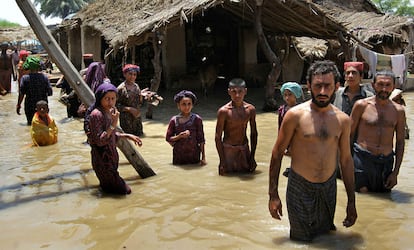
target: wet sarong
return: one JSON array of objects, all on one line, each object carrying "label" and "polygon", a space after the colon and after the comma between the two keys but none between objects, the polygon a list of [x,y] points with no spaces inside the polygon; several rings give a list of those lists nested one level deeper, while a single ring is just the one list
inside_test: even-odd
[{"label": "wet sarong", "polygon": [[310,241],[318,235],[323,234],[336,229],[333,223],[335,213],[337,188],[336,181],[336,173],[331,176],[325,183],[312,183],[290,169],[286,194],[286,199],[290,225],[290,238],[293,240]]},{"label": "wet sarong", "polygon": [[390,189],[385,188],[385,183],[388,177],[392,172],[393,167],[394,163],[394,152],[386,156],[382,155],[377,156],[373,155],[369,150],[364,149],[355,142],[353,150],[354,152],[353,157],[355,173],[355,188],[357,192],[363,187],[367,187],[369,191],[374,192],[389,192]]},{"label": "wet sarong", "polygon": [[224,172],[252,172],[256,169],[251,170],[250,167],[250,150],[248,144],[242,145],[236,145],[236,146],[223,143],[224,148],[225,168]]},{"label": "wet sarong", "polygon": [[126,184],[124,180],[120,176],[118,170],[119,155],[118,154],[115,147],[107,146],[109,145],[101,146],[91,145],[91,151],[92,165],[96,175],[100,183],[100,186],[104,192],[118,194],[127,194],[131,193],[131,189]]}]

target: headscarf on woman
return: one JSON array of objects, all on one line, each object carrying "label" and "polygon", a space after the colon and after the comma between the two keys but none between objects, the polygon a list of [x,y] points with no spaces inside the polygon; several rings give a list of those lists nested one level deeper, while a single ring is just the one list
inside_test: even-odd
[{"label": "headscarf on woman", "polygon": [[23,65],[23,69],[28,70],[39,70],[41,65],[40,63],[40,59],[38,57],[32,56],[28,56],[25,61]]},{"label": "headscarf on woman", "polygon": [[280,89],[282,96],[285,90],[288,90],[294,94],[297,99],[301,97],[303,97],[303,92],[301,87],[298,83],[294,82],[285,82]]},{"label": "headscarf on woman", "polygon": [[118,92],[116,87],[112,84],[106,82],[98,86],[95,92],[95,101],[87,110],[84,119],[84,130],[87,135],[90,133],[89,123],[90,117],[90,115],[94,109],[101,106],[101,101],[105,94],[111,91],[115,92],[116,93]]},{"label": "headscarf on woman", "polygon": [[97,89],[100,85],[108,80],[105,71],[105,66],[103,63],[99,62],[92,62],[88,67],[86,74],[85,82],[91,89],[94,93],[95,93]]}]

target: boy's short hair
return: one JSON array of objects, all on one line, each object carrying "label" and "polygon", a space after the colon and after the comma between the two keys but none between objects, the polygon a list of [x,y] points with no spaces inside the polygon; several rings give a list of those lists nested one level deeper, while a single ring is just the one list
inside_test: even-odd
[{"label": "boy's short hair", "polygon": [[228,85],[229,88],[236,87],[241,87],[246,88],[246,83],[243,79],[239,78],[235,78],[231,80]]},{"label": "boy's short hair", "polygon": [[48,102],[44,100],[41,100],[37,102],[36,105],[36,106],[40,105],[44,105],[48,106]]},{"label": "boy's short hair", "polygon": [[49,110],[48,102],[44,100],[41,100],[36,103],[36,107],[35,110],[37,111],[41,111],[39,110],[43,108],[48,111],[46,111],[47,113]]}]

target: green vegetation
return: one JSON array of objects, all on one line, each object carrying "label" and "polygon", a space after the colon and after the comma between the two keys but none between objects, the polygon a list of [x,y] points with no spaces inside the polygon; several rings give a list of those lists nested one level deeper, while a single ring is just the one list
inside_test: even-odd
[{"label": "green vegetation", "polygon": [[390,13],[401,16],[414,16],[414,6],[411,5],[410,0],[372,0],[372,1],[382,12],[386,13]]},{"label": "green vegetation", "polygon": [[39,14],[43,15],[46,17],[58,17],[63,19],[64,18],[71,14],[78,12],[83,6],[87,4],[91,0],[34,0],[35,5],[39,5],[40,9]]},{"label": "green vegetation", "polygon": [[2,19],[0,19],[0,28],[12,28],[21,27],[21,25],[17,23],[10,22],[6,20]]}]

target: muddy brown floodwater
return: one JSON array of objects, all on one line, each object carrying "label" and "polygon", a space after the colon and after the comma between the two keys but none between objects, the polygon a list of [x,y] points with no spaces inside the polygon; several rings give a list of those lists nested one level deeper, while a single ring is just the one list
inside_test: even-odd
[{"label": "muddy brown floodwater", "polygon": [[[289,241],[289,226],[285,202],[286,178],[281,176],[280,187],[284,216],[281,221],[273,220],[268,211],[268,170],[271,151],[277,135],[277,117],[275,113],[261,112],[263,89],[249,89],[246,99],[257,106],[258,144],[256,158],[258,165],[255,175],[220,177],[217,170],[218,158],[214,141],[216,110],[230,99],[221,91],[208,99],[200,98],[200,103],[192,110],[203,117],[206,141],[206,154],[208,165],[201,167],[194,166],[180,167],[172,165],[172,148],[164,139],[169,118],[178,112],[172,100],[173,92],[164,92],[165,101],[155,110],[153,120],[144,120],[144,130],[143,147],[138,150],[158,175],[144,179],[140,178],[121,152],[119,173],[132,188],[132,194],[127,196],[112,196],[101,193],[98,188],[98,181],[91,167],[89,146],[85,143],[85,136],[82,129],[82,120],[66,118],[66,109],[57,100],[59,90],[54,88],[54,94],[50,99],[50,112],[57,122],[59,129],[59,141],[55,145],[43,147],[31,147],[31,141],[24,115],[18,116],[15,112],[17,92],[0,98],[0,176],[0,249],[253,249],[413,249],[414,213],[413,197],[414,191],[414,149],[413,138],[406,141],[406,150],[397,185],[389,195],[368,195],[356,194],[358,215],[357,223],[352,228],[343,228],[342,221],[345,217],[346,195],[342,181],[338,180],[338,199],[335,218],[336,232],[316,239],[312,245]],[[414,93],[404,93],[408,124],[414,130]],[[282,169],[289,165],[289,158],[284,158]]]}]

